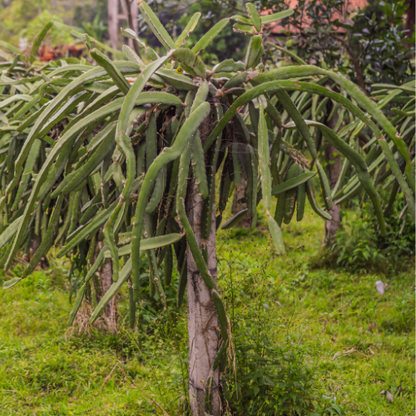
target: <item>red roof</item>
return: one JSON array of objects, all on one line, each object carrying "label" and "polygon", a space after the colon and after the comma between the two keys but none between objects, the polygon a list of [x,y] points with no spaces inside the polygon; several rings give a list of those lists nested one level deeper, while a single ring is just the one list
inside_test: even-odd
[{"label": "red roof", "polygon": [[[332,17],[332,21],[338,19],[341,21],[347,20],[349,14],[356,9],[361,9],[368,5],[368,0],[346,0],[343,7],[341,12],[335,12]],[[271,33],[274,34],[278,34],[283,30],[287,31],[288,30],[294,33],[298,32],[298,29],[292,26],[287,26],[283,27],[278,22],[270,25],[273,27]],[[297,9],[299,0],[285,0],[285,3],[292,9]],[[303,16],[303,21],[302,28],[308,28],[311,21],[307,16]]]}]

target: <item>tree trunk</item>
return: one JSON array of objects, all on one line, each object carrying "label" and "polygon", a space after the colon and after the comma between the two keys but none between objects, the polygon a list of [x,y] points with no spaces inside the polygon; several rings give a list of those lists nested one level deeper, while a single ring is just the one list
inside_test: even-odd
[{"label": "tree trunk", "polygon": [[[210,289],[205,285],[188,245],[187,254],[187,266],[188,320],[189,348],[189,391],[191,408],[194,416],[212,415],[217,416],[221,414],[221,405],[219,391],[219,368],[212,375],[211,370],[214,359],[218,351],[219,337],[218,329],[219,324]],[[208,241],[202,241],[201,223],[203,202],[193,178],[189,182],[186,203],[187,215],[200,249],[206,243],[208,250],[208,267],[213,279],[217,280],[215,203],[213,204],[211,230]],[[207,387],[207,382],[210,374],[213,378],[212,390],[212,409],[209,413],[205,413],[204,404],[204,398]]]},{"label": "tree trunk", "polygon": [[[335,186],[341,173],[342,163],[340,152],[335,147],[328,143],[325,149],[325,154],[328,165],[327,169],[328,173],[331,191]],[[332,221],[325,221],[325,230],[324,245],[331,246],[340,227],[341,221],[341,206],[334,204],[332,209],[328,212],[332,216]],[[338,114],[335,114],[327,124],[331,129],[335,128],[338,121]]]},{"label": "tree trunk", "polygon": [[[328,163],[328,169],[330,186],[331,190],[335,187],[341,171],[342,166],[341,163],[341,158],[339,154],[335,156],[334,153],[339,153],[336,148],[329,144],[325,148],[326,159]],[[332,209],[329,212],[332,218],[332,221],[325,221],[325,235],[324,244],[329,246],[333,244],[336,234],[340,228],[341,218],[341,209],[339,205],[334,204]]]},{"label": "tree trunk", "polygon": [[[137,34],[138,32],[138,20],[137,22],[138,8],[137,1],[131,0],[121,0],[122,9],[127,21],[128,26]],[[129,46],[134,48],[135,52],[140,58],[141,56],[139,45],[137,41],[138,40],[128,39]]]},{"label": "tree trunk", "polygon": [[338,39],[340,42],[345,48],[352,61],[357,80],[357,83],[363,92],[368,96],[369,94],[366,88],[362,69],[360,60],[355,54],[350,46],[350,40],[347,42],[342,39]]},{"label": "tree trunk", "polygon": [[[98,304],[104,295],[109,289],[114,281],[112,280],[113,274],[113,265],[111,260],[107,260],[101,267],[101,271],[97,273],[98,275],[98,279],[93,279],[94,282],[95,296],[97,304]],[[105,320],[108,331],[113,334],[117,334],[117,296],[114,296],[110,302],[106,306],[104,310],[103,316]],[[102,243],[98,243],[96,247],[96,256],[102,247]]]},{"label": "tree trunk", "polygon": [[[29,255],[24,257],[28,262],[29,263],[37,251],[40,245],[40,241],[39,237],[35,234],[34,234],[31,242],[31,246],[29,251]],[[49,268],[50,265],[46,255],[42,257],[41,258],[37,266],[44,270]]]},{"label": "tree trunk", "polygon": [[[405,37],[409,39],[411,39],[413,35],[414,31],[415,21],[415,0],[409,0],[408,2],[409,6],[407,10],[407,16],[405,26],[405,30],[406,32]],[[410,49],[412,47],[411,43],[405,42],[405,46]]]},{"label": "tree trunk", "polygon": [[108,0],[108,23],[111,45],[113,49],[117,49],[118,43],[118,0]]},{"label": "tree trunk", "polygon": [[[241,176],[241,185],[236,186],[234,193],[234,198],[232,208],[232,212],[234,215],[243,210],[247,208],[248,206],[246,202],[238,202],[242,199],[245,197],[247,182],[245,177],[243,173]],[[251,219],[247,213],[235,226],[240,227],[247,229],[251,227]]]}]

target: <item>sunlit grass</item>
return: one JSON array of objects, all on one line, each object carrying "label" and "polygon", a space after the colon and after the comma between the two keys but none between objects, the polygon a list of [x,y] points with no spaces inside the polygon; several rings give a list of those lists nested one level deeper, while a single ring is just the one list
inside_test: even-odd
[{"label": "sunlit grass", "polygon": [[[232,322],[248,318],[265,319],[275,325],[269,336],[279,344],[289,338],[304,347],[306,363],[316,369],[316,390],[319,397],[326,396],[342,406],[346,415],[410,415],[414,410],[414,279],[412,270],[387,279],[384,275],[352,274],[339,270],[315,270],[309,266],[311,257],[316,256],[321,248],[324,222],[307,210],[305,220],[300,224],[295,221],[283,228],[287,257],[275,256],[271,239],[267,231],[249,232],[241,229],[219,232],[218,241],[219,280]],[[0,415],[140,415],[161,414],[160,409],[151,402],[151,397],[171,415],[181,415],[180,403],[187,386],[186,374],[187,358],[186,308],[165,314],[159,319],[148,317],[140,321],[141,330],[134,333],[127,329],[126,296],[120,300],[120,332],[115,336],[93,332],[89,337],[67,332],[66,322],[70,308],[66,265],[54,260],[50,270],[37,272],[11,289],[0,293]],[[374,287],[377,279],[389,284],[384,296],[380,296]],[[386,390],[394,395],[393,403],[379,393]],[[174,298],[175,294],[172,289],[169,297]]]}]

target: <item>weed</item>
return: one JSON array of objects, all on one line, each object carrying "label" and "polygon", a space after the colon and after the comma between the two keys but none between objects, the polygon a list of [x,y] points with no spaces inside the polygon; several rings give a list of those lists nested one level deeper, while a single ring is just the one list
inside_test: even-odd
[{"label": "weed", "polygon": [[315,257],[312,263],[312,267],[322,267],[327,266],[344,268],[355,273],[362,272],[381,271],[388,274],[393,274],[398,271],[408,269],[414,254],[415,229],[410,219],[406,217],[399,219],[403,204],[403,196],[398,196],[386,220],[387,233],[385,237],[380,236],[377,222],[374,218],[374,210],[371,204],[364,203],[359,215],[355,212],[345,211],[342,226],[335,238],[334,244]]}]

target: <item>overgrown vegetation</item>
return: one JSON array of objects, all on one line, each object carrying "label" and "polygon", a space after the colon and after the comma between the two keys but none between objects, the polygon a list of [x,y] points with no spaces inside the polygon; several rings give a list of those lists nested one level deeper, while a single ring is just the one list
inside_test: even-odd
[{"label": "overgrown vegetation", "polygon": [[403,209],[403,203],[402,198],[398,197],[390,213],[386,218],[387,232],[385,237],[379,236],[378,225],[374,220],[374,213],[370,204],[366,203],[360,205],[353,211],[346,211],[342,223],[342,228],[338,231],[333,245],[317,256],[314,262],[315,266],[321,267],[327,264],[331,266],[335,265],[355,273],[381,272],[390,275],[409,267],[409,263],[413,263],[415,235],[414,225],[409,217],[404,222],[400,216]]},{"label": "overgrown vegetation", "polygon": [[[409,9],[409,2],[405,0],[395,0],[386,2],[375,0],[370,0],[368,5],[360,10],[354,9],[346,2],[342,0],[299,0],[298,4],[293,15],[283,21],[283,28],[287,30],[287,47],[295,49],[299,56],[309,63],[318,64],[331,68],[336,68],[353,80],[365,90],[371,90],[374,83],[388,83],[397,85],[411,81],[414,77],[414,66],[411,61],[414,55],[415,36],[413,27],[406,28],[406,13]],[[268,7],[274,7],[278,10],[285,6],[278,0],[270,2]]]},{"label": "overgrown vegetation", "polygon": [[[0,2],[0,39],[12,43],[17,47],[19,44],[19,38],[27,38],[27,46],[30,47],[34,38],[48,21],[52,20],[57,20],[75,26],[83,26],[82,21],[86,24],[92,23],[97,14],[101,16],[106,26],[107,14],[107,1],[103,0],[75,0],[71,1],[59,0],[52,1],[46,0],[15,0],[9,1],[5,0]],[[59,42],[69,44],[73,42],[72,38],[56,29],[51,36],[47,39],[49,44],[58,45]]]},{"label": "overgrown vegetation", "polygon": [[[262,410],[269,411],[275,403],[272,383],[278,382],[273,367],[265,366],[264,358],[277,365],[285,364],[285,357],[273,353],[295,354],[297,358],[289,367],[295,377],[303,377],[310,372],[315,376],[309,388],[316,408],[312,413],[328,416],[341,409],[341,415],[364,414],[401,416],[412,413],[414,406],[413,378],[414,360],[414,268],[388,276],[382,274],[348,273],[340,269],[309,269],[308,262],[320,251],[323,229],[321,220],[307,210],[306,221],[301,227],[295,222],[283,228],[287,236],[288,258],[276,257],[271,248],[272,243],[267,233],[246,231],[241,229],[223,234],[218,243],[219,281],[233,325],[233,338],[237,356],[237,382],[252,373],[259,379],[263,378],[262,389],[254,399],[266,403]],[[38,271],[12,290],[0,292],[0,301],[3,307],[0,313],[0,390],[2,415],[29,414],[70,416],[84,414],[131,416],[162,413],[138,387],[164,408],[170,416],[182,415],[182,398],[186,393],[187,371],[186,312],[183,308],[169,317],[148,314],[140,318],[141,331],[131,332],[128,328],[128,313],[124,305],[120,310],[122,324],[116,336],[91,329],[89,334],[78,334],[78,326],[70,333],[64,327],[70,308],[67,279],[70,265],[51,259],[51,270]],[[389,284],[383,297],[376,292],[375,282],[380,279]],[[244,383],[241,389],[247,404],[251,386]],[[386,390],[395,398],[391,404],[380,392]],[[242,402],[230,400],[230,407],[237,411]],[[122,305],[126,303],[127,292],[123,291]],[[254,358],[258,365],[254,369],[250,358]],[[11,278],[2,274],[2,281]],[[127,372],[125,376],[116,364]]]},{"label": "overgrown vegetation", "polygon": [[[414,76],[414,67],[412,63],[415,42],[414,30],[405,27],[410,2],[403,0],[395,0],[387,2],[372,0],[363,9],[358,10],[343,0],[300,0],[291,5],[296,12],[282,21],[274,31],[275,42],[294,51],[308,63],[337,69],[366,89],[371,90],[372,84],[384,82],[398,85],[412,80]],[[219,0],[205,0],[196,2],[191,1],[175,2],[153,2],[151,6],[161,14],[163,21],[171,32],[183,29],[192,13],[201,11],[203,24],[195,33],[199,36],[207,31],[213,22],[244,12],[242,3]],[[207,50],[211,55],[211,60],[228,58],[243,59],[242,36],[236,36],[227,29],[218,37],[216,42]],[[260,10],[278,12],[287,9],[288,4],[280,0],[259,0],[254,3]],[[149,38],[149,32],[143,20],[142,34]],[[151,46],[157,46],[155,39]]]},{"label": "overgrown vegetation", "polygon": [[[109,391],[109,414],[165,413],[182,414],[310,416],[368,411],[354,401],[335,393],[346,389],[328,384],[326,380],[346,377],[350,367],[339,366],[345,374],[334,376],[337,362],[359,354],[370,368],[378,352],[376,337],[403,336],[403,352],[408,355],[412,294],[397,302],[400,283],[409,286],[409,256],[414,255],[414,139],[415,83],[407,79],[413,73],[400,22],[407,7],[399,0],[368,18],[368,10],[354,21],[365,36],[347,33],[348,43],[331,30],[341,22],[331,20],[330,8],[341,3],[326,3],[327,39],[344,46],[323,52],[319,66],[310,66],[292,52],[266,43],[271,23],[291,16],[291,11],[275,15],[259,15],[254,4],[225,6],[212,15],[209,2],[191,4],[192,17],[183,14],[179,25],[188,26],[179,36],[176,25],[167,23],[168,33],[146,2],[138,2],[142,17],[162,46],[151,49],[152,38],[144,42],[129,28],[121,32],[137,46],[117,51],[105,45],[105,26],[93,12],[79,32],[57,21],[47,23],[33,42],[30,56],[1,41],[0,118],[0,265],[5,268],[3,287],[13,292],[17,283],[24,285],[17,291],[29,304],[26,321],[13,330],[9,341],[16,344],[18,336],[44,331],[54,339],[46,348],[64,356],[41,357],[32,368],[25,353],[22,366],[3,366],[5,390],[23,398],[11,399],[4,409],[22,406],[29,412],[86,412],[107,414],[104,391]],[[310,260],[311,251],[316,252],[315,228],[292,223],[310,219],[309,207],[325,220],[331,220],[334,204],[352,200],[340,231],[318,259]],[[407,411],[412,403],[408,378],[382,378],[389,386],[363,401],[375,415],[385,410]],[[37,53],[50,30],[63,38],[73,36],[84,43],[88,56],[51,61],[39,68]],[[46,327],[44,320],[52,315],[61,324],[60,306],[67,310],[66,294],[72,304],[68,325],[76,324],[65,334],[56,326]],[[244,184],[246,208],[228,220],[227,202]],[[71,354],[86,362],[95,360],[90,385],[79,384],[80,372]],[[245,35],[249,40],[243,63],[229,58],[218,64]],[[311,1],[307,8],[320,41],[321,5]],[[34,271],[50,252],[60,258],[69,257],[72,265],[53,259],[50,272]],[[337,336],[351,344],[322,359],[320,348],[331,350],[330,342],[337,345]],[[30,33],[52,16],[46,10],[19,34]],[[70,401],[93,392],[100,397],[74,408]],[[247,212],[252,229],[229,231]],[[329,173],[335,156],[340,163],[343,156],[335,181]],[[382,304],[394,286],[398,290],[391,306]],[[332,52],[342,73],[327,68]],[[22,306],[12,294],[3,297],[19,311]],[[376,292],[374,274],[386,290],[383,297]],[[188,326],[182,308],[188,286]],[[361,338],[365,332],[377,332],[366,345]],[[277,50],[292,58],[292,63],[278,59]],[[220,224],[218,258],[216,262],[216,237]],[[36,343],[35,354],[49,353]],[[357,67],[357,57],[366,52],[365,60]],[[5,327],[11,327],[11,317],[4,315]],[[360,89],[342,75],[357,79]],[[280,228],[290,239],[284,245]],[[373,319],[365,329],[363,316]],[[323,191],[316,201],[316,185]],[[331,158],[324,146],[333,146]],[[46,394],[47,402],[34,396]],[[243,49],[233,48],[237,58]],[[34,315],[38,324],[29,327]],[[355,362],[363,374],[366,367]],[[269,227],[272,239],[263,232]],[[345,49],[352,61],[345,60]]]},{"label": "overgrown vegetation", "polygon": [[[269,416],[280,415],[299,415],[312,413],[317,403],[321,402],[316,390],[316,369],[311,367],[308,361],[311,352],[304,345],[300,344],[289,335],[285,336],[279,335],[279,328],[274,320],[270,320],[269,296],[264,296],[269,287],[265,285],[261,275],[260,280],[261,284],[256,287],[261,293],[243,292],[236,296],[239,313],[235,323],[233,342],[235,346],[235,364],[238,371],[229,375],[224,386],[224,396],[228,404],[231,415]],[[241,302],[245,300],[250,306],[250,310],[241,310]],[[276,344],[276,339],[282,340]]]}]

